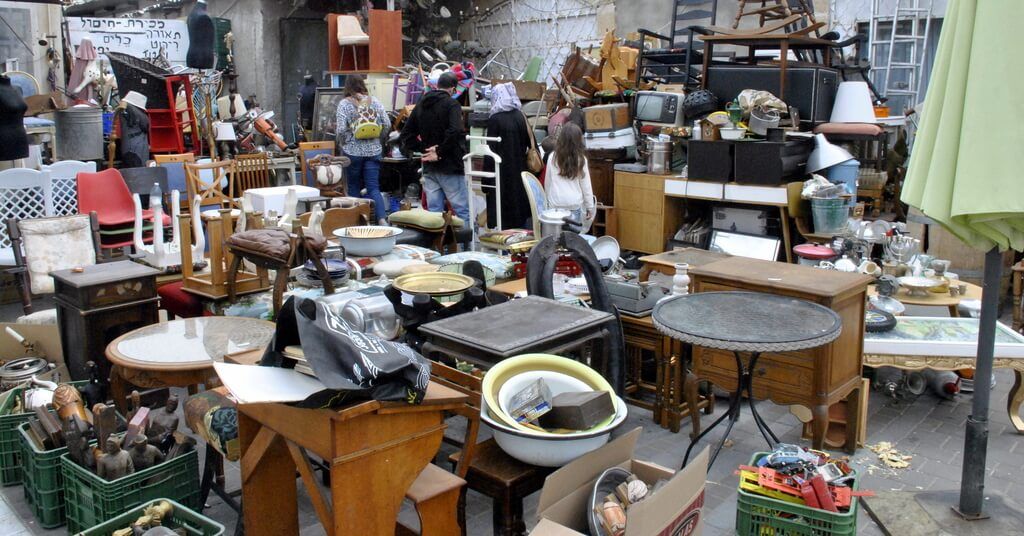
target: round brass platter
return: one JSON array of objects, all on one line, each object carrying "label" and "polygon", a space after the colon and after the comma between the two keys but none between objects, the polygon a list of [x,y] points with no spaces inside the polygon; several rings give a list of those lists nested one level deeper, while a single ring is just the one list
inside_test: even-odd
[{"label": "round brass platter", "polygon": [[464,292],[475,284],[475,280],[468,276],[456,273],[434,272],[432,273],[418,273],[401,275],[394,282],[394,287],[401,291],[412,294],[426,294],[432,296],[450,296]]}]

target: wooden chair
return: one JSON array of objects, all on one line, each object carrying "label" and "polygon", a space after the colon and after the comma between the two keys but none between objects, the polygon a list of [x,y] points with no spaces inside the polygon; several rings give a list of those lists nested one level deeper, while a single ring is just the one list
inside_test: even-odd
[{"label": "wooden chair", "polygon": [[307,162],[310,159],[322,154],[335,155],[336,145],[334,141],[319,141],[317,142],[305,142],[299,143],[298,148],[300,164],[301,178],[298,183],[306,186],[318,188],[316,178],[308,167]]},{"label": "wooden chair", "polygon": [[[196,195],[200,197],[199,210],[204,211],[211,209],[230,209],[233,217],[241,212],[241,204],[236,198],[231,177],[234,173],[235,161],[221,161],[215,162],[196,164],[185,163],[188,199],[194,199]],[[224,184],[227,184],[228,194],[223,193]],[[205,171],[210,171],[209,175],[204,179]]]},{"label": "wooden chair", "polygon": [[[187,182],[185,164],[195,164],[195,157],[193,153],[184,153],[180,154],[170,154],[154,155],[153,159],[157,166],[167,169],[167,182],[169,190],[177,190],[180,194],[183,200],[187,200]],[[187,211],[192,203],[186,202],[184,207]]]},{"label": "wooden chair", "polygon": [[240,197],[246,190],[256,188],[265,188],[270,186],[270,160],[265,152],[250,154],[236,155],[232,177],[234,193]]}]

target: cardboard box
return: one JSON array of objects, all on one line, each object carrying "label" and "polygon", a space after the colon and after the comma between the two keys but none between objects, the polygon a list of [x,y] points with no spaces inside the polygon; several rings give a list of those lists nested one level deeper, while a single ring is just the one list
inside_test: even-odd
[{"label": "cardboard box", "polygon": [[[5,329],[10,327],[29,342],[34,343],[37,355],[42,354],[50,362],[59,366],[64,364],[64,359],[59,330],[56,324],[41,325],[30,324],[0,323],[0,361],[8,361],[26,356],[26,349]],[[68,375],[64,374],[63,378],[68,379]]]},{"label": "cardboard box", "polygon": [[289,190],[294,189],[298,200],[320,196],[320,189],[302,185],[293,185],[291,186],[284,186],[248,189],[244,192],[244,196],[249,200],[255,212],[266,214],[272,209],[279,215],[283,214],[287,194]]},{"label": "cardboard box", "polygon": [[547,89],[545,84],[539,82],[518,80],[512,81],[519,99],[524,102],[531,101],[539,101],[543,99],[545,91]]},{"label": "cardboard box", "polygon": [[626,536],[698,536],[703,532],[704,494],[708,457],[707,448],[689,462],[686,468],[678,472],[652,463],[635,460],[633,454],[641,429],[636,428],[602,447],[574,461],[548,476],[542,489],[537,511],[540,519],[530,536],[582,536],[589,533],[587,518],[589,507],[588,503],[594,481],[608,468],[618,466],[630,471],[650,485],[660,480],[669,480],[654,495],[630,507],[627,514]]},{"label": "cardboard box", "polygon": [[631,128],[629,105],[625,103],[603,105],[593,106],[583,109],[585,130],[588,133],[598,133],[618,131],[624,129]]}]

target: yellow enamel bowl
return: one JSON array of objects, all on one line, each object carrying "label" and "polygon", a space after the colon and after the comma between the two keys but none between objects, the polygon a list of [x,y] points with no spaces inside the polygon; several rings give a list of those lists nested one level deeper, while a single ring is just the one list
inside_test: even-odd
[{"label": "yellow enamel bowl", "polygon": [[499,393],[505,382],[519,374],[528,372],[547,371],[564,374],[582,381],[591,389],[607,391],[615,395],[611,386],[598,372],[584,364],[568,358],[547,354],[525,354],[503,360],[486,372],[482,384],[482,393],[491,411],[502,423],[521,431],[534,431],[517,422],[510,416],[500,410]]}]

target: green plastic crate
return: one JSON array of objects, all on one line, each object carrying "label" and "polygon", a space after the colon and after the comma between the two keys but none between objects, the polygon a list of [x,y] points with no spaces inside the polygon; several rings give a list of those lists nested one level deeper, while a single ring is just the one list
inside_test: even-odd
[{"label": "green plastic crate", "polygon": [[100,524],[132,508],[162,498],[175,500],[190,508],[199,508],[198,454],[194,450],[184,455],[112,481],[108,481],[78,465],[65,454],[60,457],[61,469],[64,478],[66,519],[69,533],[75,533]]},{"label": "green plastic crate", "polygon": [[[11,389],[12,395],[8,397],[0,407],[0,485],[7,486],[20,484],[22,479],[20,435],[17,428],[26,421],[34,414],[30,412],[10,414],[16,399],[21,396],[24,387]],[[86,385],[88,380],[69,383],[73,386],[78,387]]]},{"label": "green plastic crate", "polygon": [[224,532],[224,526],[170,499],[157,499],[132,509],[108,521],[78,533],[76,536],[110,536],[116,530],[126,528],[140,516],[144,514],[144,508],[153,502],[165,500],[173,505],[174,509],[170,517],[163,520],[163,526],[171,529],[182,528],[191,536],[221,536]]},{"label": "green plastic crate", "polygon": [[63,447],[46,451],[40,450],[30,438],[28,423],[22,423],[18,428],[21,438],[21,466],[23,474],[23,487],[24,495],[41,527],[49,529],[59,527],[65,523],[64,491],[63,478],[60,465],[60,457],[67,452],[67,448]]},{"label": "green plastic crate", "polygon": [[[854,497],[848,512],[836,513],[787,502],[751,493],[739,488],[737,500],[736,534],[742,536],[855,536],[857,532],[857,519],[858,499]],[[754,454],[749,465],[756,466],[757,461],[769,453],[759,452]],[[854,470],[853,490],[857,490],[859,478]]]}]

